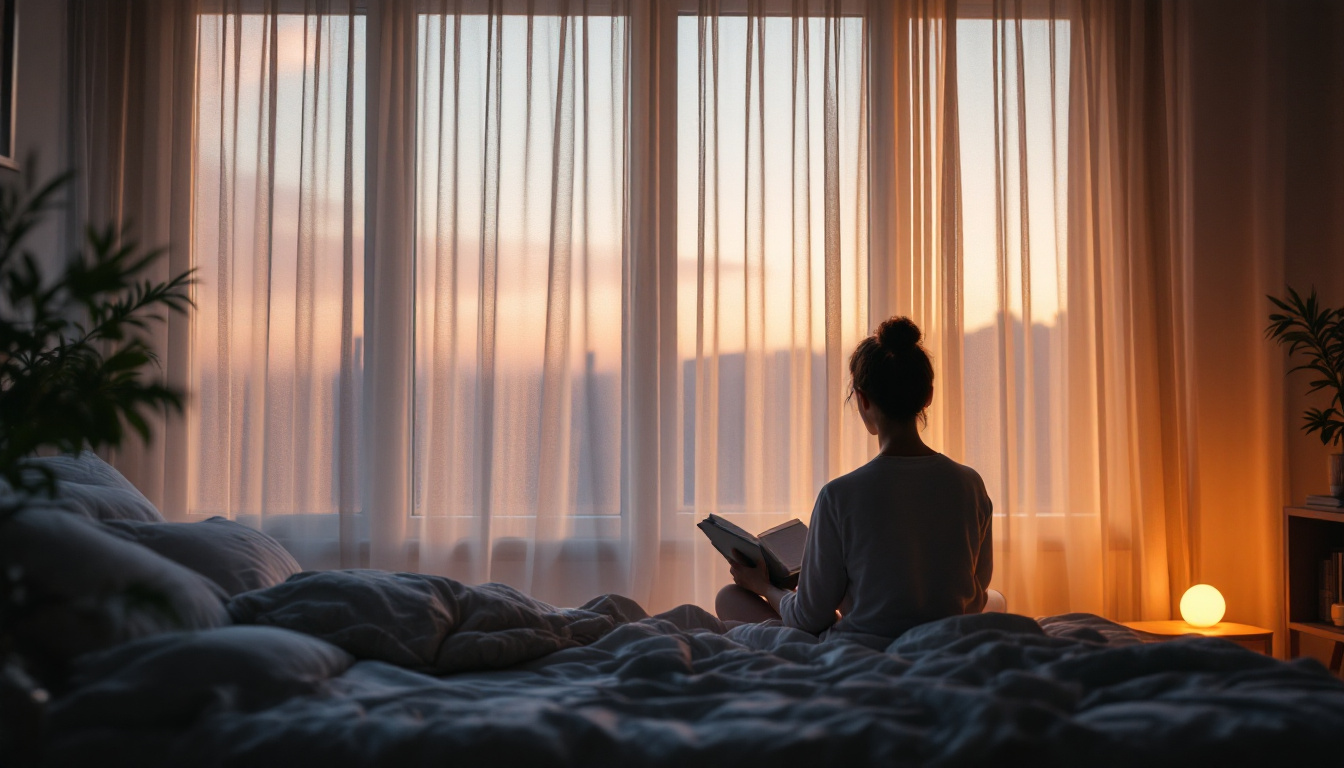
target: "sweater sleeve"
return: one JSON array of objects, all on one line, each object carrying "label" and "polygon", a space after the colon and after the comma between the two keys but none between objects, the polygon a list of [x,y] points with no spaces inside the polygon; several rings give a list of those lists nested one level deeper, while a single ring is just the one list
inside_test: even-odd
[{"label": "sweater sleeve", "polygon": [[845,566],[843,546],[834,512],[827,491],[824,487],[816,501],[806,540],[798,589],[785,595],[780,602],[780,612],[784,625],[819,634],[835,623],[837,610],[844,598],[848,585],[848,576]]},{"label": "sweater sleeve", "polygon": [[979,486],[980,536],[979,548],[975,560],[975,573],[976,583],[980,591],[981,608],[987,598],[986,590],[989,586],[993,572],[992,511],[992,503],[981,481]]}]

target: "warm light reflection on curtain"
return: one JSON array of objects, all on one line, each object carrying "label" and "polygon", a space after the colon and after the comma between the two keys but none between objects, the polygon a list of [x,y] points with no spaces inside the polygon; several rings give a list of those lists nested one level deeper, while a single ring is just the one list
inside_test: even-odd
[{"label": "warm light reflection on curtain", "polygon": [[996,587],[1005,592],[1014,608],[1030,613],[1063,612],[1070,605],[1095,601],[1095,578],[1083,564],[1097,562],[1101,526],[1094,506],[1073,509],[1065,499],[1068,477],[1068,452],[1075,441],[1094,439],[1087,416],[1070,427],[1063,383],[1066,364],[1085,365],[1086,361],[1069,359],[1064,352],[1064,287],[1067,283],[1069,105],[1072,28],[1064,6],[1057,17],[1023,17],[1020,7],[1008,3],[998,18],[958,19],[956,57],[964,286],[963,385],[964,459],[980,472],[995,503]]},{"label": "warm light reflection on curtain", "polygon": [[1008,1],[991,3],[869,4],[875,28],[873,87],[874,136],[893,135],[893,144],[872,143],[874,314],[908,313],[927,329],[939,377],[926,440],[982,473],[995,506],[995,586],[1006,594],[1013,611],[1037,615],[1083,610],[1119,619],[1168,617],[1171,582],[1181,580],[1186,560],[1181,475],[1162,466],[1181,438],[1179,365],[1170,356],[1176,324],[1162,318],[1180,314],[1180,280],[1153,280],[1168,268],[1165,211],[1148,206],[1143,195],[1168,183],[1160,135],[1162,87],[1137,100],[1123,88],[1161,56],[1165,39],[1138,33],[1162,14],[1114,3]]}]

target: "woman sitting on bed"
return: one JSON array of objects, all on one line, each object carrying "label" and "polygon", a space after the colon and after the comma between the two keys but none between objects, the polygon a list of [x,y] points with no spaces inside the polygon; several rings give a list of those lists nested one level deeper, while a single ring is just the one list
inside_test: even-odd
[{"label": "woman sitting on bed", "polygon": [[917,326],[907,318],[895,317],[883,322],[874,334],[860,342],[850,357],[851,393],[867,430],[878,437],[880,453],[867,464],[824,485],[817,498],[808,532],[798,589],[790,592],[771,585],[764,561],[749,568],[743,560],[730,566],[734,584],[719,592],[715,606],[720,619],[754,622],[773,619],[817,635],[829,631],[894,638],[915,625],[950,616],[978,612],[984,608],[992,570],[991,503],[979,474],[926,446],[919,435],[919,424],[933,396],[934,371]]}]

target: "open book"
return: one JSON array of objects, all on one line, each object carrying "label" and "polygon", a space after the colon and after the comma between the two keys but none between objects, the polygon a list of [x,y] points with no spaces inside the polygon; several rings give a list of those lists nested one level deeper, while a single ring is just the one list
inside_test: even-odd
[{"label": "open book", "polygon": [[796,518],[754,536],[738,526],[714,514],[710,515],[698,525],[716,549],[731,562],[733,558],[732,552],[736,550],[753,565],[763,557],[768,567],[772,584],[783,589],[796,589],[802,563],[807,526]]}]

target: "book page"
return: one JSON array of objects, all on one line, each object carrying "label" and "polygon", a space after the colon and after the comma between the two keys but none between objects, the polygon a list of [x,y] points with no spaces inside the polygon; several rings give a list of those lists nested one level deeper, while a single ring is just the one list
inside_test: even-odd
[{"label": "book page", "polygon": [[759,538],[762,543],[778,560],[790,574],[797,574],[801,569],[807,533],[807,526],[798,520],[794,519],[762,533]]},{"label": "book page", "polygon": [[731,563],[733,558],[731,553],[735,550],[754,563],[764,557],[758,539],[732,523],[712,514],[697,525],[707,535],[714,547]]}]

